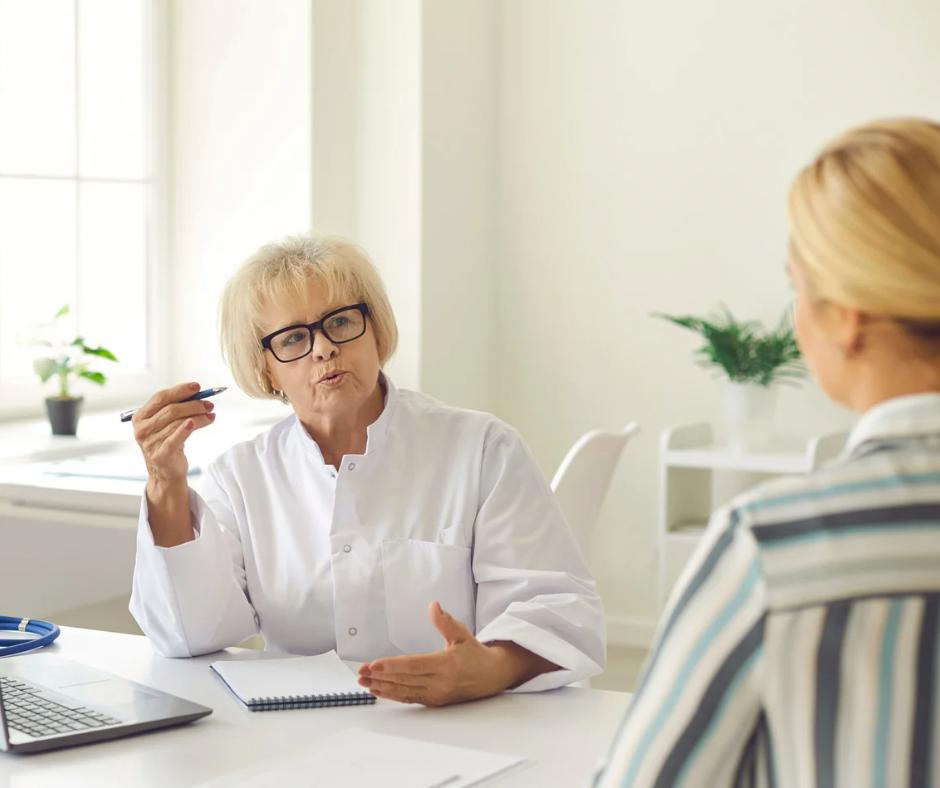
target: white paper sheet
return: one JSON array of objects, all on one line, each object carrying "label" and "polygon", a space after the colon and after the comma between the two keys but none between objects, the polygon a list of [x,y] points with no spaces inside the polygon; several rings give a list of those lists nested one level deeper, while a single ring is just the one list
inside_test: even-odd
[{"label": "white paper sheet", "polygon": [[210,783],[216,785],[275,788],[296,784],[300,778],[306,785],[327,785],[333,788],[357,788],[374,785],[384,788],[464,788],[475,785],[526,762],[527,758],[375,733],[364,729],[349,728],[319,741],[311,751],[293,761],[274,764]]}]

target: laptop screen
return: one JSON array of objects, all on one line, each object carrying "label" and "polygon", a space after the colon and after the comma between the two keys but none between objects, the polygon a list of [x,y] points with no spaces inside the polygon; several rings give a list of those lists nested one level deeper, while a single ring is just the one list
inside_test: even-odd
[{"label": "laptop screen", "polygon": [[0,750],[4,751],[8,751],[8,733],[4,710],[3,689],[3,684],[0,680]]}]

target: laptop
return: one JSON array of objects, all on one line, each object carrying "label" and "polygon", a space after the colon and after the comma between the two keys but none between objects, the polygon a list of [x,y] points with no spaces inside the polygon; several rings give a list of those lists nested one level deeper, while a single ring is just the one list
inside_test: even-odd
[{"label": "laptop", "polygon": [[0,751],[30,753],[95,742],[193,721],[212,713],[209,708],[66,659],[57,655],[38,652],[0,659]]}]

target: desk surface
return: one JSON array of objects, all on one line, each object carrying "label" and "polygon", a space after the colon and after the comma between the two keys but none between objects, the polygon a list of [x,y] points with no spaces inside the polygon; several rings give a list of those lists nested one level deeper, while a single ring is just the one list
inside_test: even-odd
[{"label": "desk surface", "polygon": [[[228,777],[235,781],[241,773],[266,761],[282,766],[304,754],[311,742],[348,727],[359,727],[382,733],[526,756],[530,763],[488,783],[501,786],[587,786],[596,761],[603,755],[630,698],[627,693],[571,688],[533,694],[504,695],[472,703],[434,709],[379,700],[374,706],[253,713],[244,709],[210,671],[207,664],[217,659],[259,654],[230,648],[227,653],[182,660],[165,659],[154,655],[145,637],[64,627],[60,639],[49,649],[63,656],[213,707],[212,715],[189,725],[91,745],[33,755],[0,754],[0,787],[33,788],[58,785],[191,786]],[[296,784],[303,784],[301,772]]]}]

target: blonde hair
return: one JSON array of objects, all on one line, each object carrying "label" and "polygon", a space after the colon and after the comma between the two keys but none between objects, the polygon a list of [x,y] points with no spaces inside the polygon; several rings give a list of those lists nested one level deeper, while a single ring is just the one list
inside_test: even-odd
[{"label": "blonde hair", "polygon": [[294,236],[262,247],[242,264],[226,284],[220,303],[220,334],[223,357],[230,367],[237,385],[250,397],[287,400],[274,390],[266,373],[264,353],[260,343],[264,329],[262,322],[263,313],[271,305],[305,297],[307,284],[312,279],[324,286],[331,302],[366,303],[369,309],[369,321],[375,336],[380,364],[384,366],[397,347],[398,333],[395,317],[379,274],[362,249],[342,237],[316,234],[308,236]]},{"label": "blonde hair", "polygon": [[922,119],[890,119],[865,124],[834,139],[796,178],[789,192],[789,221],[795,262],[800,265],[812,293],[819,298],[897,320],[915,333],[934,334],[940,331],[940,125]]}]

